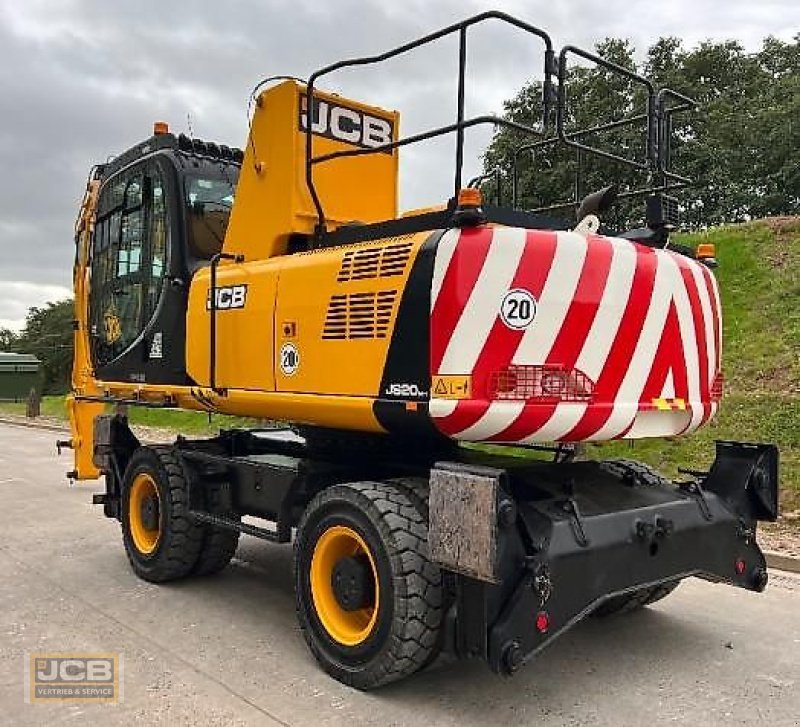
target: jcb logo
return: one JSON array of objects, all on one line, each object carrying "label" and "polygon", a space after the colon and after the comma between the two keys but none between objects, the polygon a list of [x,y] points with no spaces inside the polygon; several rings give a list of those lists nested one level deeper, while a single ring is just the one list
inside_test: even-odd
[{"label": "jcb logo", "polygon": [[114,677],[113,660],[108,658],[99,659],[75,658],[60,659],[52,658],[37,658],[36,663],[36,671],[35,675],[36,681],[40,683],[55,682],[111,682]]},{"label": "jcb logo", "polygon": [[118,703],[121,698],[121,658],[119,654],[85,654],[69,653],[30,654],[26,660],[27,684],[26,701],[30,703],[55,702],[60,701]]},{"label": "jcb logo", "polygon": [[[311,126],[312,133],[328,138],[355,145],[364,148],[375,148],[393,141],[393,124],[389,119],[374,116],[353,108],[321,99],[314,98]],[[299,130],[306,131],[308,123],[307,96],[303,95],[301,99]],[[381,151],[391,155],[391,148]]]},{"label": "jcb logo", "polygon": [[[221,310],[240,309],[245,307],[247,292],[247,284],[241,284],[239,285],[216,287],[215,292],[216,310]],[[207,295],[206,306],[207,311],[211,309],[211,290],[209,290]]]}]

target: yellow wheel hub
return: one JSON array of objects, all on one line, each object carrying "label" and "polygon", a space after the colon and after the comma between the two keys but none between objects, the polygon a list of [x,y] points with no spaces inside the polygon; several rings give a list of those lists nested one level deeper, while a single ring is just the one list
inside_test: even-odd
[{"label": "yellow wheel hub", "polygon": [[140,473],[135,477],[131,487],[129,499],[129,521],[131,537],[137,550],[145,555],[153,554],[160,539],[160,500],[157,486],[154,479],[148,473]]},{"label": "yellow wheel hub", "polygon": [[[347,526],[337,525],[326,530],[318,540],[314,549],[310,571],[310,582],[313,601],[316,612],[325,629],[334,640],[346,646],[355,646],[365,641],[372,632],[377,621],[380,598],[377,570],[372,553],[363,538],[354,530]],[[367,576],[371,581],[366,605],[349,611],[343,607],[334,587],[334,578],[342,560],[365,557],[368,563]]]}]

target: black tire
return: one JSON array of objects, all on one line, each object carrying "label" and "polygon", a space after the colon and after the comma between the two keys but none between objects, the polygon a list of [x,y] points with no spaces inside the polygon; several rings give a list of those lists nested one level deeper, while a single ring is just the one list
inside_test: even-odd
[{"label": "black tire", "polygon": [[652,467],[644,463],[627,459],[602,460],[600,467],[623,480],[626,484],[636,487],[669,487],[672,483]]},{"label": "black tire", "polygon": [[[210,523],[203,523],[205,533],[202,546],[197,561],[193,570],[193,575],[202,576],[213,575],[221,571],[227,566],[237,550],[240,537],[239,531],[217,526]],[[219,503],[229,501],[229,497],[222,497],[222,491],[225,486],[208,483],[204,487],[204,509],[216,515],[222,516],[237,523],[241,522],[241,517],[238,513],[222,508]],[[219,453],[224,454],[224,450]]]},{"label": "black tire", "polygon": [[[674,582],[661,584],[653,587],[640,589],[627,594],[613,597],[604,602],[593,612],[594,616],[602,617],[633,612],[661,600],[671,594],[680,584],[680,580]],[[631,487],[671,487],[671,482],[649,465],[637,461],[624,459],[601,461],[601,467],[612,474],[619,477]]]},{"label": "black tire", "polygon": [[[223,570],[234,556],[238,547],[240,535],[238,531],[206,524],[206,531],[201,549],[192,572],[193,575],[202,576],[213,575]],[[225,516],[238,521],[240,517],[232,513],[226,513]]]},{"label": "black tire", "polygon": [[[360,482],[333,486],[319,493],[307,507],[298,526],[294,552],[294,568],[298,619],[305,639],[312,653],[324,670],[339,681],[361,690],[372,689],[408,676],[431,662],[439,652],[442,617],[442,578],[440,569],[427,559],[427,494],[424,487],[405,482]],[[317,545],[333,528],[354,531],[367,547],[377,585],[373,608],[373,624],[361,641],[348,645],[335,638],[322,622],[315,603],[311,571]]]},{"label": "black tire", "polygon": [[651,588],[640,589],[628,594],[613,597],[602,603],[591,615],[601,617],[631,613],[661,600],[669,595],[677,588],[681,581],[671,583],[661,584]]},{"label": "black tire", "polygon": [[[178,579],[191,573],[197,562],[205,537],[204,527],[196,523],[189,515],[187,479],[180,461],[170,446],[148,446],[137,449],[131,457],[122,482],[122,524],[123,540],[127,555],[134,572],[142,579],[157,583]],[[157,539],[151,551],[145,551],[136,544],[132,531],[131,495],[135,488],[134,482],[149,479],[157,494],[157,510],[158,532]],[[133,523],[137,523],[141,516],[133,512]]]}]

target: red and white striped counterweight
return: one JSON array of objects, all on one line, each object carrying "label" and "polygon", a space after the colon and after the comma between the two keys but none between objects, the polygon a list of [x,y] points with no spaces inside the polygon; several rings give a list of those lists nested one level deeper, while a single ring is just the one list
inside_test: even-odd
[{"label": "red and white striped counterweight", "polygon": [[468,398],[431,398],[430,411],[437,428],[450,437],[470,441],[526,442],[602,440],[680,435],[696,430],[715,414],[721,393],[721,312],[718,286],[712,272],[700,262],[668,250],[655,249],[624,239],[574,233],[484,226],[447,232],[439,242],[432,280],[430,334],[431,376],[469,376]]}]

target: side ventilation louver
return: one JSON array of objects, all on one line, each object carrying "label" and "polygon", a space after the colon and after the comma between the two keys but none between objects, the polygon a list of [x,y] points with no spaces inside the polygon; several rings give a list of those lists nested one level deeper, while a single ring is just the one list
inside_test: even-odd
[{"label": "side ventilation louver", "polygon": [[356,293],[331,296],[322,336],[323,339],[363,339],[386,338],[397,294],[397,290],[384,290],[386,291]]},{"label": "side ventilation louver", "polygon": [[368,247],[348,251],[344,254],[337,281],[344,282],[377,278],[399,276],[403,274],[409,259],[412,247],[412,242],[401,242],[378,248]]}]

